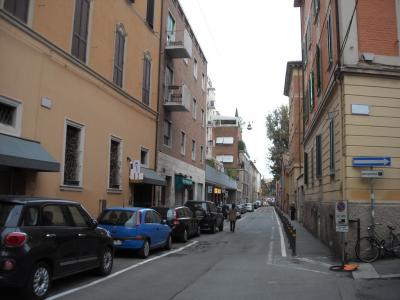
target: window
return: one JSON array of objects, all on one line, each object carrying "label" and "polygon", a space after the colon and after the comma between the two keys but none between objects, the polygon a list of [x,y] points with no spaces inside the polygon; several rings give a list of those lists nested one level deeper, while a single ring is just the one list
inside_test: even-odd
[{"label": "window", "polygon": [[27,23],[28,18],[28,14],[30,1],[28,0],[5,0],[4,3],[4,10],[5,10],[11,14],[25,23]]},{"label": "window", "polygon": [[320,0],[313,0],[313,9],[314,17],[316,17],[318,15],[320,7]]},{"label": "window", "polygon": [[145,55],[144,59],[143,74],[142,93],[142,102],[147,105],[149,105],[150,97],[150,89],[151,69],[151,60],[149,56],[147,55]]},{"label": "window", "polygon": [[71,54],[83,62],[86,62],[87,49],[87,45],[89,18],[90,4],[90,0],[76,0],[73,32],[72,45]]},{"label": "window", "polygon": [[148,154],[149,150],[145,148],[141,148],[141,152],[140,157],[141,164],[143,167],[147,167],[148,165]]},{"label": "window", "polygon": [[197,79],[198,75],[198,68],[197,61],[194,57],[193,73],[195,79]]},{"label": "window", "polygon": [[123,80],[123,72],[124,58],[125,42],[126,34],[123,26],[118,24],[116,32],[115,47],[114,63],[113,82],[117,85],[122,88]]},{"label": "window", "polygon": [[203,163],[204,161],[204,147],[202,146],[200,146],[200,162]]},{"label": "window", "polygon": [[109,188],[112,189],[120,189],[121,187],[121,172],[122,143],[120,139],[113,137],[112,136],[110,143],[110,147],[109,168]]},{"label": "window", "polygon": [[333,61],[333,39],[332,24],[332,20],[331,13],[329,13],[327,20],[327,37],[328,57],[329,67],[330,67]]},{"label": "window", "polygon": [[[24,209],[23,217],[22,226],[37,226],[38,224],[38,215],[39,217],[38,207],[30,207],[26,206]],[[7,217],[7,214],[6,215]]]},{"label": "window", "polygon": [[311,148],[310,156],[311,164],[311,182],[313,185],[314,181],[313,183],[314,179],[314,148]]},{"label": "window", "polygon": [[216,140],[216,144],[224,144],[229,145],[233,144],[234,140],[234,138],[232,137],[217,137]]},{"label": "window", "polygon": [[201,109],[201,117],[202,127],[205,127],[205,120],[206,122],[205,117],[205,113],[204,109]]},{"label": "window", "polygon": [[171,14],[169,12],[167,22],[167,44],[169,44],[175,41],[175,21]]},{"label": "window", "polygon": [[196,158],[196,141],[194,140],[192,140],[192,147],[191,156],[192,160],[195,160]]},{"label": "window", "polygon": [[304,154],[304,184],[308,185],[308,155],[305,151]]},{"label": "window", "polygon": [[22,104],[16,101],[0,96],[0,131],[7,134],[18,135],[20,134],[21,125],[22,109]]},{"label": "window", "polygon": [[83,153],[84,138],[83,131],[83,126],[77,124],[69,121],[68,120],[66,125],[65,142],[64,170],[63,179],[63,184],[69,186],[80,186],[82,185]]},{"label": "window", "polygon": [[217,155],[216,158],[219,161],[225,163],[223,162],[232,163],[233,161],[233,155]]},{"label": "window", "polygon": [[192,104],[192,115],[195,120],[197,117],[197,100],[194,98],[193,97]]},{"label": "window", "polygon": [[322,74],[321,55],[321,51],[319,45],[317,45],[316,50],[316,69],[317,67],[316,74],[316,79],[317,95],[319,96],[321,92],[322,84]]},{"label": "window", "polygon": [[171,139],[172,125],[170,121],[166,120],[164,120],[164,129],[163,127],[164,135],[164,145],[169,146],[171,146]]},{"label": "window", "polygon": [[321,178],[322,176],[322,148],[321,139],[321,135],[317,135],[316,138],[316,176],[317,178]]},{"label": "window", "polygon": [[154,0],[147,0],[147,7],[146,20],[148,24],[151,28],[153,28],[154,16]]},{"label": "window", "polygon": [[303,38],[302,44],[302,48],[303,62],[303,68],[305,69],[307,64],[308,54],[308,50],[306,40],[306,36],[304,40]]},{"label": "window", "polygon": [[186,134],[183,132],[181,132],[181,136],[180,151],[182,155],[185,155],[186,147]]},{"label": "window", "polygon": [[[304,123],[306,123],[308,119],[309,112],[309,108],[308,103],[309,103],[306,98],[307,97],[303,97],[302,102],[303,100],[303,119]],[[308,95],[308,90],[306,90],[304,94],[305,96]]]},{"label": "window", "polygon": [[87,227],[90,225],[90,221],[87,215],[82,212],[79,208],[79,207],[74,205],[70,205],[69,204],[68,209],[72,218],[73,222],[76,227]]},{"label": "window", "polygon": [[165,70],[165,75],[164,98],[166,101],[170,101],[171,90],[170,87],[171,86],[173,85],[173,78],[174,76],[173,71],[168,65]]},{"label": "window", "polygon": [[68,226],[70,225],[66,219],[65,217],[66,215],[63,211],[63,206],[59,205],[47,205],[42,208],[42,212],[41,217],[42,215],[41,225],[44,226]]},{"label": "window", "polygon": [[308,90],[309,88],[309,98],[310,112],[312,112],[314,108],[314,73],[312,72],[310,74]]},{"label": "window", "polygon": [[204,73],[202,73],[202,90],[205,91],[206,89],[206,78]]},{"label": "window", "polygon": [[329,122],[329,141],[330,147],[329,151],[330,155],[329,161],[330,161],[330,173],[332,176],[335,172],[335,152],[334,141],[335,143],[334,134],[334,119],[330,119]]}]

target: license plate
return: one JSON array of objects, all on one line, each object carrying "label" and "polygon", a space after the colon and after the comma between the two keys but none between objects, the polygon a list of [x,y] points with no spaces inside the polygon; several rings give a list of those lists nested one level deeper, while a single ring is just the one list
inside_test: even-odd
[{"label": "license plate", "polygon": [[122,241],[120,240],[115,240],[113,241],[114,245],[121,245],[122,243]]}]

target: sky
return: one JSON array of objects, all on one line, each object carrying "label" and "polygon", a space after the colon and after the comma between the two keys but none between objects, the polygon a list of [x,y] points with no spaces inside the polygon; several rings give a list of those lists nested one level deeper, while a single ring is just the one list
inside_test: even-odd
[{"label": "sky", "polygon": [[233,116],[237,107],[240,116],[247,124],[251,121],[253,130],[248,131],[245,125],[243,131],[243,139],[246,144],[251,159],[256,161],[257,168],[264,178],[272,178],[267,161],[269,143],[266,136],[265,120],[267,115],[280,105],[288,103],[288,99],[283,93],[287,61],[301,60],[300,12],[298,8],[293,7],[294,0],[180,0],[181,5],[204,54],[208,62],[208,75],[216,91],[216,109],[223,115]]}]

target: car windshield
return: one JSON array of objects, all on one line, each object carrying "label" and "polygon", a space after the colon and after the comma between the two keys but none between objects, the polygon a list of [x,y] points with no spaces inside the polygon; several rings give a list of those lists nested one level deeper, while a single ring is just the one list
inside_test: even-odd
[{"label": "car windshield", "polygon": [[136,212],[123,210],[108,210],[104,212],[100,218],[99,222],[100,224],[109,225],[123,225],[127,227],[130,227],[136,224]]},{"label": "car windshield", "polygon": [[0,203],[0,227],[4,227],[8,222],[8,221],[17,210],[20,206],[12,203]]},{"label": "car windshield", "polygon": [[191,206],[196,210],[207,210],[207,204],[203,202],[198,202],[200,203],[190,203],[190,207]]}]

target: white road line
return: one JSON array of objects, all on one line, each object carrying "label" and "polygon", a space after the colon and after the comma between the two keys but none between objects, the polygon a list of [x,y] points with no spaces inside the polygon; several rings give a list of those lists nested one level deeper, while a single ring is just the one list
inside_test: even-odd
[{"label": "white road line", "polygon": [[193,242],[183,247],[168,252],[158,256],[153,257],[149,259],[147,259],[139,263],[135,264],[111,274],[108,276],[94,281],[76,288],[71,289],[61,293],[54,295],[50,297],[46,298],[46,300],[54,300],[79,291],[98,284],[122,274],[128,271],[143,265],[152,261],[154,261],[175,253],[177,253],[198,243],[198,241],[193,241]]},{"label": "white road line", "polygon": [[306,258],[299,257],[295,259],[297,260],[310,263],[313,264],[319,265],[321,266],[328,267],[328,268],[332,266],[331,264],[326,263],[318,261],[317,261],[307,258]]},{"label": "white road line", "polygon": [[277,267],[286,268],[301,271],[306,271],[316,273],[328,275],[333,274],[331,273],[321,271],[315,270],[299,267],[295,267],[286,265],[270,264],[269,265]]},{"label": "white road line", "polygon": [[273,253],[274,237],[274,232],[275,228],[273,225],[271,228],[271,232],[269,244],[269,248],[267,260],[267,264],[272,264],[273,260]]},{"label": "white road line", "polygon": [[283,233],[279,218],[278,217],[276,213],[275,208],[273,208],[274,213],[276,218],[277,223],[278,223],[280,235],[281,247],[281,251],[282,257],[287,257],[286,249],[284,239]]}]

